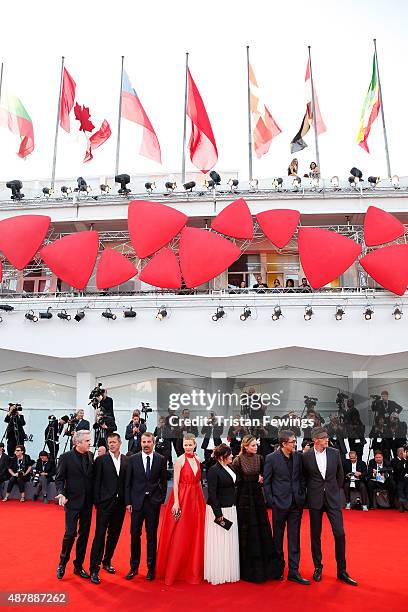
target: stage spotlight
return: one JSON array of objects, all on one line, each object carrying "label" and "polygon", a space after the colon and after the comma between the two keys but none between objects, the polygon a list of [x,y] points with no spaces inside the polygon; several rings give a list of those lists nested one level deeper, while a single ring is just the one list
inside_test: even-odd
[{"label": "stage spotlight", "polygon": [[251,318],[251,310],[247,307],[245,307],[243,311],[243,313],[241,313],[240,318],[241,321],[246,321],[250,316]]},{"label": "stage spotlight", "polygon": [[185,191],[192,193],[193,188],[196,186],[196,182],[192,181],[183,184]]},{"label": "stage spotlight", "polygon": [[282,313],[280,306],[275,306],[274,311],[272,315],[272,320],[274,321],[278,321],[281,316],[283,316]]},{"label": "stage spotlight", "polygon": [[403,314],[402,309],[401,309],[397,306],[396,306],[393,312],[393,317],[394,315],[395,320],[400,320]]},{"label": "stage spotlight", "polygon": [[374,188],[380,181],[381,180],[380,177],[369,176],[367,180],[371,187]]},{"label": "stage spotlight", "polygon": [[239,183],[238,179],[232,179],[232,178],[228,180],[228,184],[230,188],[230,192],[236,192]]},{"label": "stage spotlight", "polygon": [[46,312],[39,312],[39,318],[42,319],[51,319],[53,315],[52,315],[51,311],[51,307],[49,307]]},{"label": "stage spotlight", "polygon": [[135,318],[137,313],[134,311],[132,307],[130,309],[126,310],[125,309],[123,315],[124,317],[125,318]]},{"label": "stage spotlight", "polygon": [[67,186],[61,186],[61,191],[63,195],[63,197],[68,197],[68,195],[72,193],[72,188]]},{"label": "stage spotlight", "polygon": [[400,189],[400,179],[398,175],[393,175],[391,179],[391,183],[394,189]]},{"label": "stage spotlight", "polygon": [[258,187],[259,183],[258,179],[251,179],[249,182],[250,189],[257,191],[258,191]]},{"label": "stage spotlight", "polygon": [[130,175],[126,174],[115,175],[115,182],[120,184],[120,188],[117,192],[121,195],[128,195],[132,191],[126,187],[130,182]]},{"label": "stage spotlight", "polygon": [[57,317],[62,320],[70,321],[71,319],[71,315],[66,312],[66,310],[62,310],[62,311],[57,313]]},{"label": "stage spotlight", "polygon": [[293,191],[299,191],[299,190],[301,186],[301,178],[299,177],[295,177],[292,183]]},{"label": "stage spotlight", "polygon": [[157,319],[161,321],[162,320],[167,317],[168,314],[165,306],[161,306],[156,316]]},{"label": "stage spotlight", "polygon": [[145,184],[145,188],[148,194],[150,195],[156,187],[156,186],[155,182],[146,182]]},{"label": "stage spotlight", "polygon": [[107,319],[116,320],[116,314],[112,313],[110,308],[109,308],[102,312],[102,317],[106,318]]},{"label": "stage spotlight", "polygon": [[214,188],[215,187],[215,183],[214,180],[210,179],[205,179],[204,184],[204,186],[208,189]]},{"label": "stage spotlight", "polygon": [[281,189],[283,184],[283,179],[280,177],[276,177],[278,178],[273,179],[272,184],[272,188],[275,190],[279,190]]},{"label": "stage spotlight", "polygon": [[48,187],[44,187],[42,190],[43,195],[49,198],[50,197],[54,194],[54,190],[53,189]]},{"label": "stage spotlight", "polygon": [[109,194],[111,190],[111,189],[110,185],[106,184],[100,184],[100,190],[102,194]]},{"label": "stage spotlight", "polygon": [[74,320],[78,322],[79,322],[85,318],[85,312],[83,311],[77,311],[77,313],[74,317]]},{"label": "stage spotlight", "polygon": [[33,310],[29,310],[25,315],[25,318],[33,322],[37,322],[38,321],[38,317],[35,315]]},{"label": "stage spotlight", "polygon": [[77,180],[77,186],[78,187],[73,190],[79,192],[84,192],[88,194],[92,191],[92,189],[87,183],[83,177],[78,177]]},{"label": "stage spotlight", "polygon": [[217,307],[217,310],[215,314],[213,315],[212,316],[212,320],[216,322],[217,321],[225,316],[225,312],[223,308],[224,307]]},{"label": "stage spotlight", "polygon": [[219,174],[214,170],[212,170],[209,174],[210,178],[213,180],[215,185],[220,185],[221,183],[221,178]]},{"label": "stage spotlight", "polygon": [[313,312],[312,308],[309,306],[310,307],[306,307],[304,316],[304,320],[307,321],[311,320],[312,317],[314,313]]},{"label": "stage spotlight", "polygon": [[166,182],[165,185],[166,190],[168,193],[173,192],[174,192],[177,186],[176,182]]},{"label": "stage spotlight", "polygon": [[14,307],[10,305],[6,304],[1,304],[0,306],[0,310],[7,312],[10,312],[14,310]]},{"label": "stage spotlight", "polygon": [[365,320],[371,320],[374,313],[373,309],[371,307],[367,307],[365,311],[364,312],[364,316]]},{"label": "stage spotlight", "polygon": [[342,320],[343,316],[345,313],[344,309],[343,309],[340,307],[339,306],[336,310],[335,317],[336,320]]},{"label": "stage spotlight", "polygon": [[12,193],[11,198],[12,200],[19,201],[24,198],[24,194],[20,192],[23,187],[23,183],[19,180],[13,180],[6,183],[6,187],[11,190]]}]

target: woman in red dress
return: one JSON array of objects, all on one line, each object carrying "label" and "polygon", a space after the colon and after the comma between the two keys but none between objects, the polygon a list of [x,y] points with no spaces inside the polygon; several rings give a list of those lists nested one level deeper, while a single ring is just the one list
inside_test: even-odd
[{"label": "woman in red dress", "polygon": [[183,441],[184,454],[177,459],[174,465],[174,488],[165,507],[160,529],[156,569],[156,574],[158,578],[164,579],[165,584],[170,585],[177,580],[185,581],[191,584],[198,584],[203,580],[204,566],[204,545],[205,503],[201,487],[201,478],[200,461],[195,453],[196,441],[193,434],[185,434]]}]

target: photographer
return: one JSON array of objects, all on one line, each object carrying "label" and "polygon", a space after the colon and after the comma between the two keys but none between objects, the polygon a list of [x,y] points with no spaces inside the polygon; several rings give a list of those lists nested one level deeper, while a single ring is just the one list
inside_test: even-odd
[{"label": "photographer", "polygon": [[22,444],[15,447],[15,455],[11,458],[10,458],[8,471],[11,476],[8,483],[7,488],[6,495],[2,501],[8,501],[9,496],[14,486],[17,485],[20,492],[20,502],[25,502],[25,483],[29,481],[33,462],[29,456],[25,454],[25,448]]},{"label": "photographer", "polygon": [[227,438],[229,444],[232,451],[233,457],[237,456],[240,452],[242,439],[246,436],[249,432],[247,428],[240,424],[240,414],[234,415],[234,419],[236,423],[230,426],[228,431]]},{"label": "photographer", "polygon": [[183,444],[183,439],[185,434],[190,433],[194,435],[197,438],[199,434],[197,426],[193,425],[191,421],[190,411],[188,408],[184,408],[179,419],[179,425],[177,435],[177,457],[184,453]]},{"label": "photographer", "polygon": [[59,450],[59,437],[70,418],[66,415],[58,419],[53,415],[48,416],[48,424],[44,432],[45,444],[48,448],[51,456],[54,462],[56,462]]},{"label": "photographer", "polygon": [[0,498],[3,494],[3,484],[8,480],[10,475],[8,470],[9,464],[9,456],[5,452],[4,448],[4,443],[1,442],[0,445]]},{"label": "photographer", "polygon": [[208,424],[202,427],[201,434],[204,436],[201,447],[204,451],[204,459],[207,472],[210,466],[210,461],[213,454],[214,448],[218,446],[222,443],[221,437],[223,433],[223,425],[219,424],[214,412],[210,412],[207,421]]},{"label": "photographer", "polygon": [[398,414],[402,411],[402,407],[394,401],[389,400],[389,394],[387,390],[382,391],[380,396],[376,395],[369,396],[373,399],[371,407],[376,416],[384,416],[386,423],[387,423],[392,413],[396,413]]},{"label": "photographer", "polygon": [[8,412],[4,420],[8,424],[5,435],[7,439],[7,452],[10,457],[14,456],[15,449],[17,445],[22,445],[26,438],[24,430],[25,422],[24,416],[21,414],[22,410],[22,406],[18,404],[9,403],[8,408]]},{"label": "photographer", "polygon": [[105,414],[102,408],[98,408],[96,411],[95,416],[96,419],[93,428],[95,430],[94,439],[94,445],[95,449],[101,446],[107,447],[107,436],[112,433],[116,430],[116,424],[113,416]]},{"label": "photographer", "polygon": [[365,427],[357,410],[356,411],[351,418],[350,424],[347,425],[347,432],[349,445],[349,449],[355,451],[357,454],[357,458],[361,460],[362,459],[364,447],[366,443],[365,434]]},{"label": "photographer", "polygon": [[383,455],[386,460],[390,460],[390,454],[389,443],[385,421],[384,416],[378,415],[375,418],[375,419],[369,435],[370,441],[370,449],[376,449],[381,451]]},{"label": "photographer", "polygon": [[115,420],[114,413],[113,404],[113,400],[112,398],[108,396],[107,391],[108,390],[100,388],[100,395],[98,396],[99,402],[99,408],[101,408],[106,416],[108,416]]},{"label": "photographer", "polygon": [[158,423],[154,431],[155,443],[155,451],[165,457],[167,464],[168,464],[170,458],[171,452],[171,431],[166,424],[165,416],[159,416]]},{"label": "photographer", "polygon": [[397,449],[397,457],[392,460],[391,463],[393,470],[396,486],[400,512],[408,511],[408,456],[407,450],[401,447]]},{"label": "photographer", "polygon": [[384,489],[388,491],[390,506],[393,507],[394,499],[395,485],[392,476],[392,468],[390,463],[384,459],[382,452],[379,450],[375,450],[373,459],[369,461],[367,475],[367,487],[369,494],[371,507],[373,507],[374,498],[376,491]]},{"label": "photographer", "polygon": [[125,439],[128,440],[128,453],[134,454],[141,451],[141,436],[146,430],[146,425],[140,421],[140,410],[134,410],[132,414],[132,418],[131,422],[127,425],[125,435]]},{"label": "photographer", "polygon": [[344,437],[345,432],[344,427],[340,421],[341,417],[335,414],[332,414],[327,428],[327,432],[329,436],[329,444],[332,448],[336,448],[340,453],[342,461],[345,462],[347,449],[345,444]]},{"label": "photographer", "polygon": [[362,507],[364,511],[368,511],[368,506],[369,502],[367,489],[364,480],[367,474],[367,467],[365,462],[357,458],[357,453],[354,451],[349,451],[349,459],[346,460],[344,464],[345,480],[344,489],[346,500],[346,508],[347,510],[351,509],[350,497],[351,495],[351,488],[359,492]]},{"label": "photographer", "polygon": [[56,470],[54,461],[45,450],[44,450],[39,453],[39,457],[33,469],[32,485],[35,489],[35,493],[33,495],[33,501],[36,501],[42,492],[43,503],[48,504],[48,485],[53,479]]},{"label": "photographer", "polygon": [[389,447],[392,452],[394,458],[397,457],[397,452],[398,448],[405,446],[407,441],[407,425],[404,421],[400,421],[399,417],[397,413],[391,413],[389,420],[389,424],[387,430],[387,436]]}]

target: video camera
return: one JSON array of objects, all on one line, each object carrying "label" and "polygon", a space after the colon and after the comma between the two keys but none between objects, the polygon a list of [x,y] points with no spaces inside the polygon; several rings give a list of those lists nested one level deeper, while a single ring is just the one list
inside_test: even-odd
[{"label": "video camera", "polygon": [[93,405],[91,406],[95,409],[99,407],[100,399],[99,399],[103,394],[104,390],[102,388],[102,383],[98,383],[96,387],[92,390],[89,396],[89,400],[88,405]]},{"label": "video camera", "polygon": [[20,413],[23,409],[21,404],[17,403],[13,404],[14,403],[9,403],[10,416],[16,416],[19,411]]},{"label": "video camera", "polygon": [[33,469],[32,472],[31,482],[33,487],[37,487],[39,483],[40,477],[40,471],[35,469]]},{"label": "video camera", "polygon": [[316,406],[317,402],[318,402],[318,398],[312,397],[305,395],[304,398],[304,402],[306,409]]},{"label": "video camera", "polygon": [[154,409],[150,408],[150,403],[148,402],[141,402],[142,407],[141,412],[144,414],[146,422],[148,417],[148,413],[150,413],[154,411],[152,410]]}]

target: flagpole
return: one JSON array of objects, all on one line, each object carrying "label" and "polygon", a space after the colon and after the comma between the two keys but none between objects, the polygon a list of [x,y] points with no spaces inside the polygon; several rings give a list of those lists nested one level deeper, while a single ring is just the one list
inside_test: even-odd
[{"label": "flagpole", "polygon": [[1,103],[2,86],[3,76],[3,66],[4,66],[3,62],[1,62],[0,73],[0,105]]},{"label": "flagpole", "polygon": [[64,64],[65,58],[63,55],[61,58],[61,68],[60,83],[58,104],[55,134],[54,145],[53,159],[51,181],[51,189],[54,189],[55,181],[56,166],[57,154],[58,136],[59,130],[60,112],[62,92],[63,80]]},{"label": "flagpole", "polygon": [[383,104],[382,91],[379,71],[377,50],[376,43],[376,38],[373,39],[374,45],[375,56],[376,62],[377,76],[378,80],[380,101],[381,114],[383,127],[384,142],[386,157],[387,165],[388,177],[391,178],[391,172],[390,159],[388,145],[387,134],[385,120]]},{"label": "flagpole", "polygon": [[311,47],[309,44],[308,49],[309,61],[310,73],[311,87],[312,101],[313,123],[315,139],[316,163],[318,167],[320,172],[320,176],[322,175],[321,173],[320,160],[318,144],[318,137],[316,125],[316,117],[315,102],[314,89],[312,69],[311,56]]},{"label": "flagpole", "polygon": [[115,173],[115,177],[119,172],[119,166],[120,146],[121,124],[122,97],[123,78],[124,64],[124,56],[121,56],[121,69],[120,92],[119,99],[118,120],[117,141],[116,154]]},{"label": "flagpole", "polygon": [[252,137],[251,114],[250,87],[250,71],[249,48],[248,44],[246,48],[247,52],[247,90],[248,112],[248,151],[249,155],[248,159],[249,169],[249,181],[251,181],[253,177],[253,170],[252,147]]},{"label": "flagpole", "polygon": [[186,58],[185,81],[185,88],[184,111],[184,116],[183,135],[183,139],[182,162],[182,183],[185,184],[185,176],[186,154],[186,140],[187,118],[187,111],[188,89],[188,59],[190,53],[186,52]]}]

